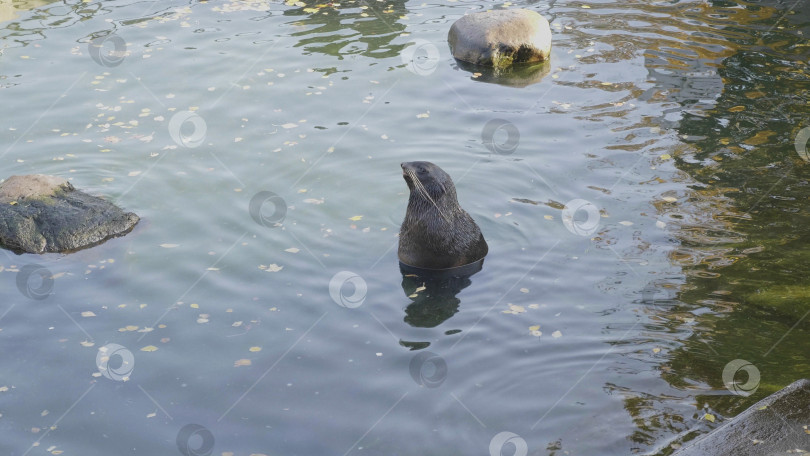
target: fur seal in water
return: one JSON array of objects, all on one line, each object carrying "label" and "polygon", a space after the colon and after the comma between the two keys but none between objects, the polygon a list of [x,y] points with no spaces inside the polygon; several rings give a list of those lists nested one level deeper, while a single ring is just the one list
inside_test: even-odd
[{"label": "fur seal in water", "polygon": [[424,161],[402,163],[403,176],[410,190],[409,200],[405,217],[400,230],[398,256],[401,263],[413,267],[427,269],[446,269],[467,265],[483,259],[488,252],[488,246],[478,226],[469,214],[459,206],[454,184],[450,176],[439,167],[432,163]]}]

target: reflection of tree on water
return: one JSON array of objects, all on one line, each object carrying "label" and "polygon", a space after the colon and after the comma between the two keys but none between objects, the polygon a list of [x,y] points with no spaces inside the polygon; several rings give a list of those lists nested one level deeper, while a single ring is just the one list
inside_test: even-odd
[{"label": "reflection of tree on water", "polygon": [[[650,300],[650,290],[641,290],[642,304],[654,318],[647,328],[663,341],[673,341],[671,350],[662,351],[660,374],[680,394],[670,395],[636,391],[626,386],[607,385],[609,390],[624,397],[625,407],[638,428],[629,438],[638,444],[653,445],[669,438],[677,445],[717,426],[703,419],[706,411],[720,418],[734,416],[761,398],[800,378],[810,376],[810,354],[807,343],[810,326],[810,249],[810,163],[805,163],[795,151],[794,140],[799,130],[810,125],[806,101],[810,98],[810,49],[806,45],[810,30],[810,10],[803,6],[791,14],[792,2],[766,1],[753,5],[725,2],[699,6],[692,5],[683,13],[690,22],[686,29],[699,31],[667,48],[657,46],[645,52],[645,63],[653,85],[639,98],[662,106],[663,115],[655,120],[662,130],[675,129],[686,148],[673,152],[675,165],[695,182],[675,202],[655,201],[657,215],[680,244],[669,254],[671,263],[683,269],[685,280],[663,307],[658,299]],[[748,397],[733,394],[723,383],[723,367],[737,358],[749,361],[761,374],[757,391]],[[658,454],[670,454],[673,450],[667,441]],[[734,381],[746,382],[745,372]],[[712,24],[711,30],[695,23]]]},{"label": "reflection of tree on water", "polygon": [[367,57],[386,58],[398,56],[406,44],[396,45],[390,43],[406,30],[405,24],[399,22],[401,17],[408,13],[404,0],[380,2],[341,2],[339,7],[331,3],[314,1],[296,2],[299,7],[284,11],[285,16],[301,18],[294,24],[307,28],[305,30],[293,33],[299,40],[296,46],[302,47],[308,52],[315,52],[335,56],[342,60],[343,56],[360,54]]}]

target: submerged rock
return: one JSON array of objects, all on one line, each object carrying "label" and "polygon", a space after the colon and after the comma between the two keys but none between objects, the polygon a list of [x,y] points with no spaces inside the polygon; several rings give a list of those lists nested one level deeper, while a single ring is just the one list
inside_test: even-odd
[{"label": "submerged rock", "polygon": [[753,405],[727,423],[676,452],[673,456],[723,456],[730,455],[739,456],[786,455],[810,451],[810,436],[808,430],[810,423],[810,380],[802,379],[769,396]]},{"label": "submerged rock", "polygon": [[551,32],[548,21],[536,12],[524,9],[513,9],[511,10],[497,10],[468,14],[459,19],[451,26],[448,36],[448,40],[453,56],[459,60],[479,65],[503,68],[514,64],[540,62],[548,59],[551,47]]},{"label": "submerged rock", "polygon": [[457,59],[458,69],[471,73],[471,79],[476,82],[491,83],[511,87],[521,88],[533,84],[540,82],[544,77],[550,73],[551,66],[548,61],[535,64],[523,65],[514,65],[506,68],[490,67],[472,64]]},{"label": "submerged rock", "polygon": [[61,252],[76,250],[102,242],[112,237],[126,234],[138,223],[139,217],[133,213],[126,213],[116,206],[102,199],[77,190],[65,179],[53,176],[37,175],[11,176],[0,185],[0,245],[11,250],[30,253]]}]

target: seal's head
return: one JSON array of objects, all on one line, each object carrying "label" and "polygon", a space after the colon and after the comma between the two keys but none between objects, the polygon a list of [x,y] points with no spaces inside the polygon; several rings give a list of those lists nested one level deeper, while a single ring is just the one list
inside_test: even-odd
[{"label": "seal's head", "polygon": [[455,187],[451,178],[446,172],[431,162],[423,161],[401,163],[403,176],[411,193],[411,199],[423,200],[429,203],[430,199],[445,198],[445,197],[452,198],[452,201],[456,201],[456,196]]},{"label": "seal's head", "polygon": [[400,232],[399,247],[399,260],[406,265],[426,269],[444,269],[457,267],[480,260],[486,255],[488,248],[479,228],[471,217],[458,204],[455,187],[450,176],[435,164],[424,161],[402,163],[403,176],[410,191],[408,206]]}]

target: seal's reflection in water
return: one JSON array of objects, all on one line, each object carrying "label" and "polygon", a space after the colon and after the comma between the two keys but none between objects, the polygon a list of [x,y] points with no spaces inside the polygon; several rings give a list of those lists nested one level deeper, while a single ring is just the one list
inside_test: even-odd
[{"label": "seal's reflection in water", "polygon": [[405,310],[406,315],[404,321],[413,327],[428,328],[436,327],[457,313],[461,301],[455,296],[461,291],[472,283],[470,277],[482,269],[484,258],[475,262],[455,268],[435,270],[418,268],[413,267],[400,262],[400,270],[403,276],[402,287],[405,294],[412,301]]}]

